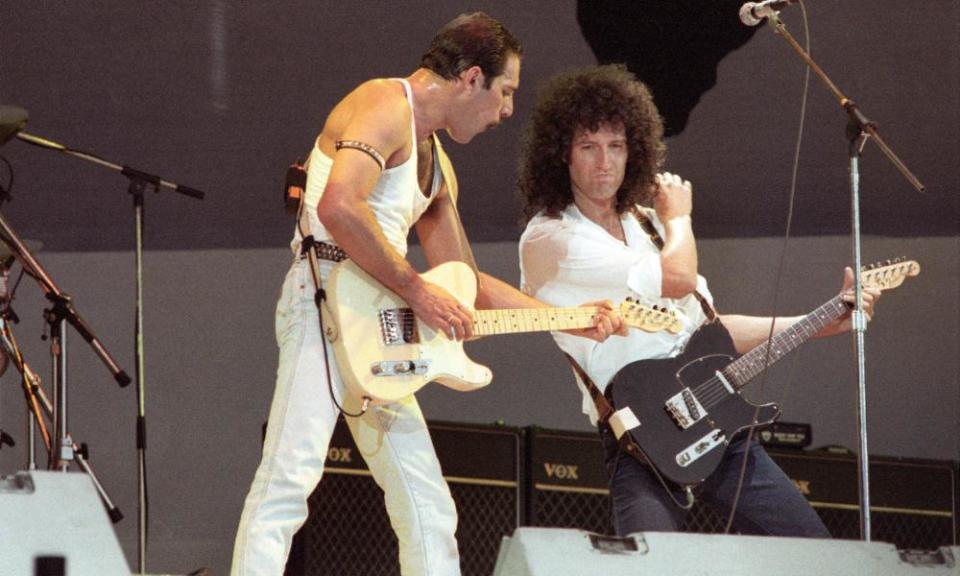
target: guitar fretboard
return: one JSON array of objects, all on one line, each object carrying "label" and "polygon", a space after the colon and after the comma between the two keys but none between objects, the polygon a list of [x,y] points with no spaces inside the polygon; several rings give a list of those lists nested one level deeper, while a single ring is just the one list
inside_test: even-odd
[{"label": "guitar fretboard", "polygon": [[[735,389],[740,389],[769,366],[780,360],[826,326],[846,313],[851,307],[838,295],[810,313],[795,324],[745,354],[722,370],[723,375]],[[863,271],[862,282],[879,290],[895,289],[909,276],[916,276],[921,269],[916,261],[888,261],[886,265],[871,267]]]},{"label": "guitar fretboard", "polygon": [[784,330],[769,340],[751,350],[722,370],[724,375],[736,389],[740,389],[769,366],[780,360],[826,326],[847,312],[850,308],[839,295],[813,311],[790,327]]},{"label": "guitar fretboard", "polygon": [[598,309],[594,307],[573,307],[571,308],[542,308],[479,310],[474,310],[474,334],[481,336],[490,335],[542,331],[565,330],[587,328],[594,325]]}]

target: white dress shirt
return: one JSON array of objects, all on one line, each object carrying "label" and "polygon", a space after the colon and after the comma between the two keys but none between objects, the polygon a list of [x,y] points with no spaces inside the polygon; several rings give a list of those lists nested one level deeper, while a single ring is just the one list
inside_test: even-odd
[{"label": "white dress shirt", "polygon": [[[662,275],[659,250],[630,211],[620,216],[626,242],[622,242],[582,214],[573,202],[556,218],[548,217],[541,212],[528,223],[520,241],[521,288],[526,293],[542,301],[558,307],[576,306],[589,301],[611,300],[616,307],[629,297],[642,304],[655,305],[674,311],[684,326],[677,335],[664,331],[650,333],[631,327],[627,337],[611,336],[603,343],[558,332],[551,333],[559,347],[574,358],[602,392],[622,367],[636,360],[674,357],[681,353],[692,335],[706,320],[701,304],[692,294],[680,299],[669,299],[661,297]],[[583,411],[595,425],[597,419],[596,409],[582,382],[577,382],[584,394]],[[712,305],[712,298],[705,279],[698,275],[697,289]],[[650,219],[662,236],[663,228],[653,210],[640,208]]]}]

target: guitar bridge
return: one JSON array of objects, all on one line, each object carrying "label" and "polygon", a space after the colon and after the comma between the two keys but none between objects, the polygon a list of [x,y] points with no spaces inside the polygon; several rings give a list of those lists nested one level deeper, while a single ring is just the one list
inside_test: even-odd
[{"label": "guitar bridge", "polygon": [[706,416],[707,412],[690,389],[686,387],[677,394],[667,400],[665,404],[665,409],[670,416],[680,429],[685,430],[691,427]]},{"label": "guitar bridge", "polygon": [[411,309],[407,308],[391,309],[381,310],[378,315],[382,341],[384,345],[402,345],[412,343],[418,340],[416,329],[415,317]]}]

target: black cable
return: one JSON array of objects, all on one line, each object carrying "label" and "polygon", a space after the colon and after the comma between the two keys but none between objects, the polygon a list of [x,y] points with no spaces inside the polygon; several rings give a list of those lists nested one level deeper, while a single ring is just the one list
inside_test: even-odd
[{"label": "black cable", "polygon": [[[326,300],[325,291],[317,285],[317,291],[315,297],[315,303],[317,307],[318,317],[321,334],[322,345],[328,390],[332,401],[337,409],[343,414],[348,417],[360,417],[365,414],[369,405],[369,400],[365,397],[360,411],[356,413],[348,412],[345,407],[341,405],[337,398],[333,387],[330,366],[329,355],[326,344],[326,335],[323,317],[323,310],[322,301]],[[308,256],[308,261],[315,279],[320,279],[319,271],[315,267],[313,259]]]},{"label": "black cable", "polygon": [[[810,68],[806,67],[798,131],[793,162],[786,225],[775,281],[770,327],[767,339],[763,375],[758,388],[761,395],[768,378],[767,368],[770,364],[770,357],[777,313],[780,287],[784,269],[786,250],[791,234],[798,174],[800,152],[805,124],[807,99],[809,90]],[[756,427],[752,425],[748,431],[736,489],[724,531],[724,535],[730,533],[742,491],[750,452],[750,447]],[[805,50],[810,53],[810,35],[806,8],[803,0],[799,0],[803,20],[805,36]],[[753,422],[756,423],[761,407],[757,406],[754,412]],[[796,363],[799,356],[794,357]],[[788,381],[786,387],[792,384]]]},{"label": "black cable", "polygon": [[[314,241],[312,235],[305,235],[301,225],[302,221],[302,212],[305,205],[305,192],[301,197],[300,205],[297,215],[297,229],[301,237],[301,253],[308,261],[316,290],[314,299],[318,314],[319,327],[321,332],[321,344],[324,356],[325,372],[329,394],[334,405],[338,411],[348,417],[361,417],[366,413],[370,402],[369,398],[364,398],[360,411],[356,413],[349,412],[339,402],[333,388],[329,356],[326,343],[326,333],[324,323],[322,302],[327,299],[325,293],[320,284],[321,280],[320,272],[314,259],[316,255],[312,244]],[[311,243],[305,251],[303,248],[303,244],[307,242]]]},{"label": "black cable", "polygon": [[[688,511],[692,508],[695,503],[695,499],[690,486],[686,486],[674,485],[664,477],[656,466],[654,466],[638,444],[633,443],[639,454],[643,456],[650,469],[675,505],[683,510]],[[628,457],[634,457],[625,451],[623,444],[620,444],[618,450],[618,456],[615,462],[613,473],[611,475],[611,484],[610,488],[612,489],[612,479],[614,475],[619,467],[619,460],[620,456],[626,453]],[[673,492],[672,486],[683,488],[686,496],[686,503],[681,503],[676,497]],[[624,433],[629,435],[629,432]]]},{"label": "black cable", "polygon": [[14,181],[14,170],[12,165],[4,156],[0,155],[0,160],[7,165],[9,177],[6,185],[0,185],[0,208],[6,200],[10,200]]}]

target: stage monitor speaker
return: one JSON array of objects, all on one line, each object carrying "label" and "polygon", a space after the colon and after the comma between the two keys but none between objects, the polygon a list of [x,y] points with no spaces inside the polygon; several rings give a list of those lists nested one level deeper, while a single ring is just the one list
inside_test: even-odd
[{"label": "stage monitor speaker", "polygon": [[835,540],[650,532],[633,534],[624,538],[601,536],[585,531],[554,528],[520,528],[503,541],[493,576],[582,576],[586,574],[666,574],[672,576],[751,576],[759,574],[773,576],[960,576],[960,547],[943,547],[934,552],[921,554],[904,554],[890,544]]},{"label": "stage monitor speaker", "polygon": [[[361,574],[373,576],[399,575],[397,543],[385,510],[382,493],[369,473],[345,423],[341,418],[337,425],[328,452],[324,477],[308,501],[310,510],[308,519],[295,538],[286,570],[286,576],[322,574]],[[448,483],[459,514],[457,534],[461,559],[461,568],[463,576],[489,576],[492,572],[502,538],[521,524],[521,455],[523,446],[520,429],[497,426],[479,426],[431,422],[429,428],[444,475]]]},{"label": "stage monitor speaker", "polygon": [[102,503],[90,478],[86,474],[42,471],[33,471],[0,478],[0,575],[9,576],[129,576],[131,573]]}]

